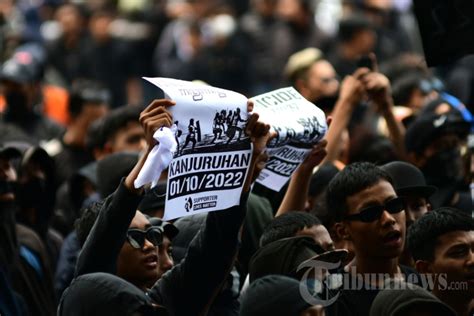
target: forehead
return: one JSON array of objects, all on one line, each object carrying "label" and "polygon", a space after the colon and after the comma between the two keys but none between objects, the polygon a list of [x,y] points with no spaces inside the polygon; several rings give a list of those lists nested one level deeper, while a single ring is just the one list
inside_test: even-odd
[{"label": "forehead", "polygon": [[311,66],[310,70],[310,74],[311,76],[324,77],[334,77],[336,73],[333,67],[328,61],[324,60],[321,60],[316,62]]},{"label": "forehead", "polygon": [[322,225],[315,225],[310,227],[306,227],[302,230],[298,231],[295,236],[305,236],[312,237],[315,241],[316,243],[320,244],[325,241],[326,241],[326,239],[330,238],[329,233],[326,228]]},{"label": "forehead", "polygon": [[456,245],[463,244],[474,244],[474,231],[454,231],[442,235],[437,238],[436,251],[439,252],[443,252]]},{"label": "forehead", "polygon": [[150,226],[150,222],[149,221],[140,211],[136,211],[135,215],[130,224],[130,228],[146,229],[146,228]]},{"label": "forehead", "polygon": [[392,185],[388,181],[384,180],[380,180],[380,181],[369,187],[361,191],[350,196],[346,200],[349,214],[353,213],[357,213],[361,208],[372,205],[379,205],[384,203],[388,200],[397,196]]}]

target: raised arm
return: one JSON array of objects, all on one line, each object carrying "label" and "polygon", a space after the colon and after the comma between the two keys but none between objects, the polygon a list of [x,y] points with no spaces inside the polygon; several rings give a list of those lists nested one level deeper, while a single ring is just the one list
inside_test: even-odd
[{"label": "raised arm", "polygon": [[140,116],[140,121],[144,129],[148,147],[128,176],[122,181],[115,192],[106,198],[99,215],[84,245],[77,261],[75,277],[83,274],[97,272],[116,273],[116,264],[118,255],[122,246],[125,241],[128,228],[136,212],[138,204],[141,200],[141,196],[142,188],[135,189],[133,184],[155,142],[153,138],[153,133],[159,128],[163,126],[171,126],[171,115],[165,108],[174,104],[174,102],[169,100],[155,100],[144,110]]},{"label": "raised arm", "polygon": [[370,72],[361,79],[362,82],[368,94],[370,100],[376,106],[375,110],[385,119],[389,133],[390,138],[395,146],[398,153],[401,158],[405,157],[406,153],[404,143],[405,129],[402,123],[396,120],[393,111],[393,106],[394,106],[389,79],[381,73],[377,72]]},{"label": "raised arm", "polygon": [[326,149],[327,141],[324,139],[317,143],[319,144],[314,145],[310,153],[295,171],[291,177],[289,185],[282,202],[275,216],[276,217],[291,211],[303,211],[307,200],[309,186],[314,167],[320,164],[326,155]]},{"label": "raised arm", "polygon": [[254,114],[250,117],[246,130],[252,140],[253,148],[253,154],[239,205],[225,210],[212,212],[208,214],[205,224],[192,241],[183,260],[164,275],[151,289],[150,295],[155,302],[165,306],[171,315],[205,315],[213,300],[221,289],[226,278],[233,266],[240,243],[239,238],[239,232],[246,214],[246,207],[251,181],[254,177],[253,172],[258,168],[257,164],[261,161],[258,157],[263,154],[267,142],[271,136],[269,132],[269,126],[258,121],[258,115]]},{"label": "raised arm", "polygon": [[327,148],[326,146],[327,155],[324,161],[331,162],[336,161],[339,157],[339,148],[342,135],[348,125],[355,107],[360,103],[365,93],[364,87],[363,86],[359,79],[369,71],[367,68],[360,68],[352,75],[346,76],[342,82],[339,97],[332,113],[332,121],[325,138],[327,141]]}]

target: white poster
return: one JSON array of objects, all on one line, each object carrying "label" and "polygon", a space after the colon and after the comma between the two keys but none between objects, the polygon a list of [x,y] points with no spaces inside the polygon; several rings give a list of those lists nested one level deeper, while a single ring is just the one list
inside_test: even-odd
[{"label": "white poster", "polygon": [[254,102],[254,112],[260,115],[260,120],[271,125],[272,129],[277,133],[277,137],[271,141],[268,147],[269,160],[259,176],[257,182],[275,191],[280,191],[295,170],[301,163],[310,151],[313,145],[323,138],[327,130],[326,118],[324,112],[303,97],[293,87],[287,87],[270,92],[251,98]]},{"label": "white poster", "polygon": [[165,95],[177,103],[169,109],[177,126],[176,139],[178,144],[176,153],[168,168],[167,196],[165,206],[164,221],[193,214],[226,209],[239,204],[242,189],[251,159],[251,146],[250,139],[244,134],[244,129],[247,119],[247,98],[239,93],[196,83],[166,78],[143,78],[165,91]]}]

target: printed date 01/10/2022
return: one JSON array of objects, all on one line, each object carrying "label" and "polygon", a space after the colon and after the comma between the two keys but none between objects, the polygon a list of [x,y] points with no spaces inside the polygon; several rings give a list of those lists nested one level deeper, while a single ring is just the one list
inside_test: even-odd
[{"label": "printed date 01/10/2022", "polygon": [[238,170],[218,171],[212,171],[189,174],[171,179],[168,186],[168,197],[169,199],[193,193],[205,191],[210,191],[226,189],[234,189],[242,186],[244,181],[245,169],[236,169]]}]

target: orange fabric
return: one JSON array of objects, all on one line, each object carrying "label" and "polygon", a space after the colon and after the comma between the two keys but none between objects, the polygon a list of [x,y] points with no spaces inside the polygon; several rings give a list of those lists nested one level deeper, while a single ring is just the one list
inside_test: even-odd
[{"label": "orange fabric", "polygon": [[6,104],[5,99],[2,94],[1,96],[0,94],[0,113],[4,111]]},{"label": "orange fabric", "polygon": [[[46,116],[64,126],[68,124],[70,119],[68,111],[68,101],[69,95],[66,89],[57,86],[47,85],[42,86],[43,98],[43,109]],[[6,104],[4,96],[0,94],[0,112],[4,112]]]},{"label": "orange fabric", "polygon": [[60,87],[49,85],[44,85],[43,88],[43,102],[44,112],[46,116],[62,125],[66,126],[70,119],[68,111],[68,100],[69,96],[67,90]]}]

